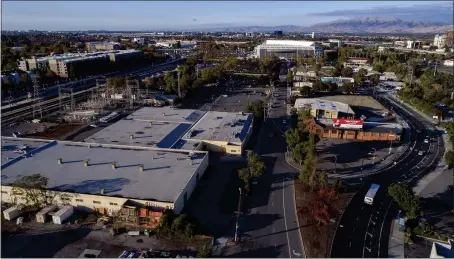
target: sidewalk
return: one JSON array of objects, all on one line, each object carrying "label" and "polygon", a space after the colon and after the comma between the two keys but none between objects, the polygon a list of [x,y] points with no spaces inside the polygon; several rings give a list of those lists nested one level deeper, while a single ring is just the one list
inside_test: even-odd
[{"label": "sidewalk", "polygon": [[404,251],[405,253],[404,236],[404,232],[399,231],[399,219],[397,218],[393,220],[393,222],[391,226],[391,234],[389,239],[388,248],[388,257],[391,258],[404,258],[405,256]]}]

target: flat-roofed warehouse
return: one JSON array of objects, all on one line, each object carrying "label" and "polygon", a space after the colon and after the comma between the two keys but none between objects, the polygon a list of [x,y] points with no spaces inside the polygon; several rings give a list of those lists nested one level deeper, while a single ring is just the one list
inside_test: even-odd
[{"label": "flat-roofed warehouse", "polygon": [[302,57],[304,58],[311,57],[318,58],[323,57],[323,49],[314,42],[310,41],[283,40],[282,40],[266,40],[263,44],[256,46],[254,50],[256,57],[262,60],[266,57],[273,56],[294,60],[298,57]]},{"label": "flat-roofed warehouse", "polygon": [[123,119],[113,124],[85,139],[86,142],[102,143],[109,144],[117,144],[137,146],[144,146],[164,148],[172,148],[180,139],[206,112],[197,110],[185,109],[173,109],[170,107],[144,107],[135,112]]},{"label": "flat-roofed warehouse", "polygon": [[294,107],[298,110],[305,109],[309,109],[312,116],[316,118],[325,118],[329,119],[344,118],[353,118],[355,114],[348,104],[333,101],[329,101],[321,99],[313,98],[300,98],[296,99]]},{"label": "flat-roofed warehouse", "polygon": [[[59,203],[64,202],[74,206],[78,209],[93,210],[109,215],[118,210],[128,201],[147,206],[174,209],[175,213],[180,213],[193,191],[198,181],[204,173],[208,164],[208,152],[179,150],[103,144],[59,141],[36,140],[2,137],[2,150],[7,146],[9,150],[14,146],[21,150],[25,150],[21,156],[7,159],[8,153],[2,152],[2,184],[1,188],[2,196],[2,202],[13,202],[15,197],[21,199],[12,194],[12,183],[24,176],[39,174],[48,178],[48,189],[56,192],[69,194],[70,198]],[[22,148],[26,143],[29,148]]]},{"label": "flat-roofed warehouse", "polygon": [[203,142],[206,150],[228,154],[241,155],[248,140],[252,132],[253,116],[254,115],[246,113],[208,112],[184,135],[183,140],[190,141],[198,140]]}]

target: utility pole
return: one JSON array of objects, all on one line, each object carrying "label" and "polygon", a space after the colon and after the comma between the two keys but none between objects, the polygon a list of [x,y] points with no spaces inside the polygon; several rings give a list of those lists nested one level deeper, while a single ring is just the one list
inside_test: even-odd
[{"label": "utility pole", "polygon": [[177,71],[177,77],[178,91],[178,97],[181,98],[181,94],[180,79],[180,71]]},{"label": "utility pole", "polygon": [[376,148],[373,148],[374,152],[373,159],[373,164],[375,164],[376,150]]},{"label": "utility pole", "polygon": [[237,244],[239,241],[238,235],[239,229],[239,221],[241,213],[241,206],[242,190],[243,189],[239,188],[239,197],[237,213],[237,218],[235,230],[235,235],[234,240]]}]

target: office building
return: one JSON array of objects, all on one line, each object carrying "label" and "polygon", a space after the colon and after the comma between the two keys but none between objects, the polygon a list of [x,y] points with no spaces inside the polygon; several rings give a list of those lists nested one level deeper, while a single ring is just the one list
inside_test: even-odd
[{"label": "office building", "polygon": [[311,34],[311,38],[314,39],[315,37],[315,32],[312,32]]},{"label": "office building", "polygon": [[451,48],[454,47],[454,31],[446,31],[445,34],[446,36],[445,41],[445,45]]},{"label": "office building", "polygon": [[283,31],[279,30],[278,31],[274,31],[273,35],[276,36],[283,36]]},{"label": "office building", "polygon": [[433,45],[439,49],[443,49],[445,47],[446,43],[446,35],[444,34],[437,34],[436,36],[435,34]]},{"label": "office building", "polygon": [[266,40],[264,43],[255,47],[255,56],[262,60],[268,56],[274,56],[287,59],[296,60],[298,56],[304,58],[311,57],[318,58],[323,57],[323,49],[319,46],[314,43],[316,42],[308,41],[280,40]]},{"label": "office building", "polygon": [[409,49],[419,49],[421,46],[421,42],[419,41],[407,41],[407,45],[406,48]]}]

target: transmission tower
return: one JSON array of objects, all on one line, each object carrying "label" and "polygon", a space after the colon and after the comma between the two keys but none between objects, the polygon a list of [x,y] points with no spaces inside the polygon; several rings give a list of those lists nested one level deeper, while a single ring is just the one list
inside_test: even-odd
[{"label": "transmission tower", "polygon": [[127,80],[126,83],[126,98],[129,102],[129,109],[133,109],[134,107],[134,102],[139,100],[139,81],[137,80]]},{"label": "transmission tower", "polygon": [[68,97],[70,98],[70,112],[74,111],[75,109],[75,101],[74,97],[73,88],[71,85],[69,88],[60,87],[58,88],[59,96],[59,110],[62,111],[64,110],[64,103],[65,105],[64,99]]},{"label": "transmission tower", "polygon": [[33,102],[33,118],[36,118],[38,115],[40,119],[41,117],[42,119],[42,112],[41,99],[40,86],[36,79],[35,78],[33,89],[34,87]]}]

